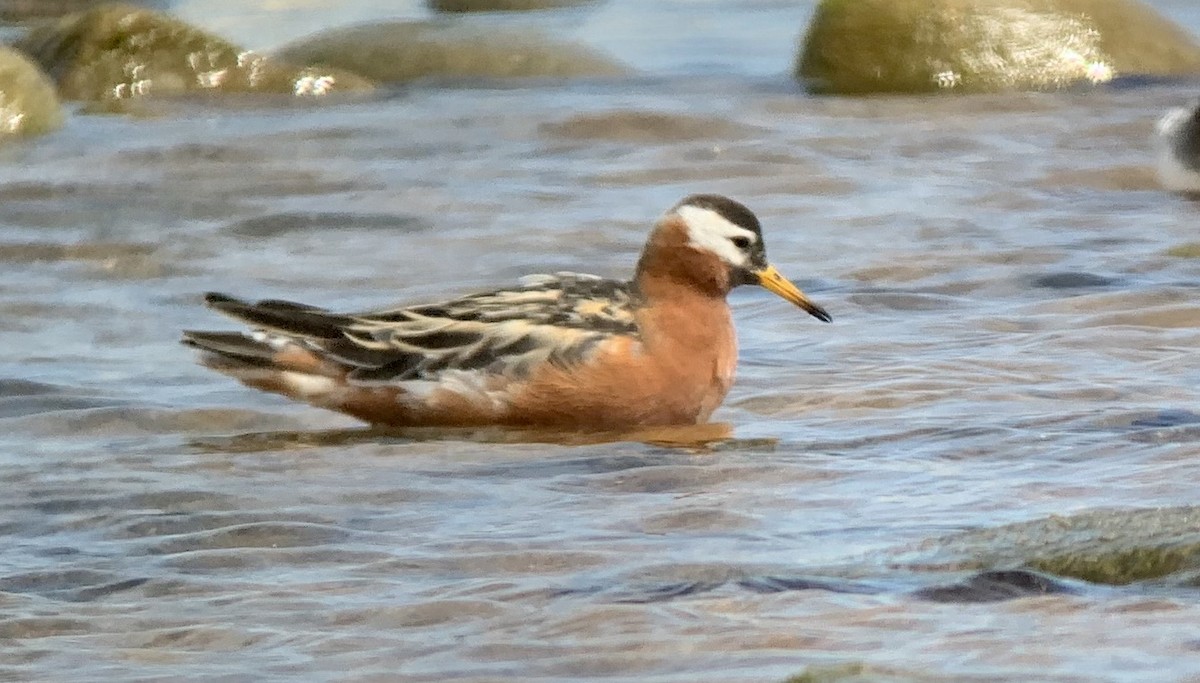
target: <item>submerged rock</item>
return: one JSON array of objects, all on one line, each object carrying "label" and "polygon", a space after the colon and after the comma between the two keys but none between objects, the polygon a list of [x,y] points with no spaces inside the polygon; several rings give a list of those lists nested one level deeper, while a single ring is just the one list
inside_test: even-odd
[{"label": "submerged rock", "polygon": [[937,602],[962,603],[995,602],[1030,597],[1058,594],[1073,594],[1077,592],[1064,581],[1032,571],[1020,569],[992,570],[979,572],[960,582],[948,585],[929,586],[916,591],[913,595],[921,599]]},{"label": "submerged rock", "polygon": [[21,53],[8,47],[0,46],[0,139],[15,135],[33,135],[45,133],[58,128],[63,119],[61,106],[53,84],[41,70]]},{"label": "submerged rock", "polygon": [[279,50],[277,57],[291,62],[326,65],[350,70],[381,82],[400,82],[426,78],[505,78],[528,77],[561,78],[618,76],[627,72],[626,68],[615,61],[590,49],[553,40],[536,31],[502,27],[434,21],[430,22],[395,22],[330,30],[300,40]]},{"label": "submerged rock", "polygon": [[435,11],[460,13],[471,12],[524,11],[551,9],[586,4],[593,0],[427,0],[426,4]]},{"label": "submerged rock", "polygon": [[810,25],[794,73],[816,92],[848,94],[933,92],[938,91],[989,92],[1012,90],[1052,90],[1079,84],[1104,83],[1119,75],[1175,76],[1200,73],[1200,46],[1183,30],[1137,0],[822,0]]},{"label": "submerged rock", "polygon": [[287,93],[298,95],[323,95],[336,91],[364,91],[374,87],[370,82],[354,74],[334,69],[298,67],[245,51],[222,39],[165,14],[126,4],[107,4],[36,28],[15,45],[36,59],[57,83],[61,95],[67,99],[84,100],[122,99],[152,95],[169,95],[203,91],[228,93],[233,92]]},{"label": "submerged rock", "polygon": [[851,662],[842,664],[809,666],[803,672],[787,678],[783,683],[944,683],[946,679],[942,676],[916,671],[905,671],[892,667],[881,667],[859,662]]},{"label": "submerged rock", "polygon": [[1169,248],[1165,253],[1169,256],[1179,258],[1200,259],[1200,243],[1193,242],[1189,242]]},{"label": "submerged rock", "polygon": [[610,112],[578,114],[559,122],[542,123],[539,127],[540,131],[556,138],[572,140],[603,140],[649,144],[668,142],[678,142],[717,138],[726,141],[745,138],[760,133],[760,129],[719,117],[694,116],[683,114],[669,114],[653,111],[629,110],[608,111]]}]

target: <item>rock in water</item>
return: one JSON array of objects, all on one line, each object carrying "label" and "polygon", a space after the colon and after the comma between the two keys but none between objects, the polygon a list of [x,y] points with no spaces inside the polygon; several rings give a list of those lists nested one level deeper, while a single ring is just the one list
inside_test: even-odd
[{"label": "rock in water", "polygon": [[1167,190],[1191,194],[1200,194],[1200,100],[1195,100],[1189,106],[1173,109],[1161,118],[1156,128],[1157,170],[1160,181]]},{"label": "rock in water", "polygon": [[[18,23],[27,22],[60,16],[89,9],[104,2],[104,0],[0,0],[0,22],[7,23]],[[137,4],[153,6],[161,6],[167,0],[143,0]]]},{"label": "rock in water", "polygon": [[16,135],[33,135],[45,133],[56,129],[61,125],[63,119],[61,106],[53,84],[45,74],[23,54],[11,48],[0,46],[0,140]]},{"label": "rock in water", "polygon": [[425,4],[435,11],[456,13],[479,12],[499,12],[532,11],[574,6],[585,4],[594,0],[427,0]]},{"label": "rock in water", "polygon": [[624,74],[628,71],[617,62],[588,48],[555,41],[536,31],[445,21],[426,22],[395,22],[335,29],[301,39],[281,49],[276,56],[291,62],[334,66],[350,70],[380,82],[401,82],[424,78],[555,78],[610,77]]},{"label": "rock in water", "polygon": [[202,91],[226,93],[231,92],[288,93],[299,95],[323,95],[335,91],[355,92],[373,89],[372,83],[354,74],[330,68],[315,69],[298,67],[263,57],[162,13],[127,4],[107,4],[84,12],[73,14],[37,28],[16,44],[41,64],[57,84],[63,98],[78,100],[120,99],[153,95],[170,95]]},{"label": "rock in water", "polygon": [[996,92],[1014,90],[1053,90],[1074,85],[1103,83],[1119,75],[1177,76],[1200,73],[1200,46],[1184,31],[1136,0],[822,0],[811,22],[794,73],[815,92],[845,94],[959,92]]}]

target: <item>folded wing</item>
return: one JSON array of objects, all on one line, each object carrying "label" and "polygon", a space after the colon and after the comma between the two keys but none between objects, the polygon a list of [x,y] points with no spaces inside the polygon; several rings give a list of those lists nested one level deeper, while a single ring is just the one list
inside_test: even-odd
[{"label": "folded wing", "polygon": [[638,336],[634,313],[638,300],[629,283],[570,273],[526,277],[519,286],[431,304],[346,314],[286,301],[272,300],[249,302],[218,293],[205,296],[209,306],[252,327],[251,335],[225,332],[185,332],[184,342],[208,353],[221,363],[312,372],[327,376],[338,375],[353,384],[392,384],[418,380],[435,381],[446,371],[468,371],[520,380],[543,362],[567,367],[586,360],[599,345],[615,336]]}]

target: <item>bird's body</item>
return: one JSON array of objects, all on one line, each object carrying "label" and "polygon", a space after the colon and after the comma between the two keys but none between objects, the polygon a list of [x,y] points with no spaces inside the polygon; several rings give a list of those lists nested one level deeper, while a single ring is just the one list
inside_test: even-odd
[{"label": "bird's body", "polygon": [[704,422],[721,403],[733,382],[737,356],[736,336],[725,296],[737,284],[760,283],[825,321],[830,317],[766,263],[757,219],[740,204],[716,195],[695,195],[682,201],[657,223],[642,253],[634,278],[627,282],[569,273],[528,277],[518,286],[435,303],[346,315],[284,301],[247,302],[217,294],[207,295],[208,305],[253,327],[253,333],[185,332],[184,342],[203,351],[203,363],[250,386],[351,415],[369,423],[404,427],[501,425],[590,429],[616,429]]},{"label": "bird's body", "polygon": [[1172,191],[1189,194],[1200,194],[1200,99],[1186,106],[1170,110],[1160,119],[1156,127],[1157,167],[1159,178],[1165,188]]}]

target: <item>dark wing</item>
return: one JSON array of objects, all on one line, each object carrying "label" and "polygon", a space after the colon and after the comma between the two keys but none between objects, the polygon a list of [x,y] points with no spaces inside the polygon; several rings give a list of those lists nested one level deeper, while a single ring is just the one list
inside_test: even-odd
[{"label": "dark wing", "polygon": [[634,312],[638,299],[629,283],[570,273],[526,277],[518,287],[480,293],[438,303],[342,315],[311,306],[274,300],[251,303],[218,294],[206,295],[207,304],[256,328],[273,345],[295,343],[347,368],[350,379],[366,382],[386,382],[433,379],[449,370],[480,371],[516,377],[526,376],[537,365],[547,362],[568,366],[586,359],[601,343],[615,336],[638,336]]}]

